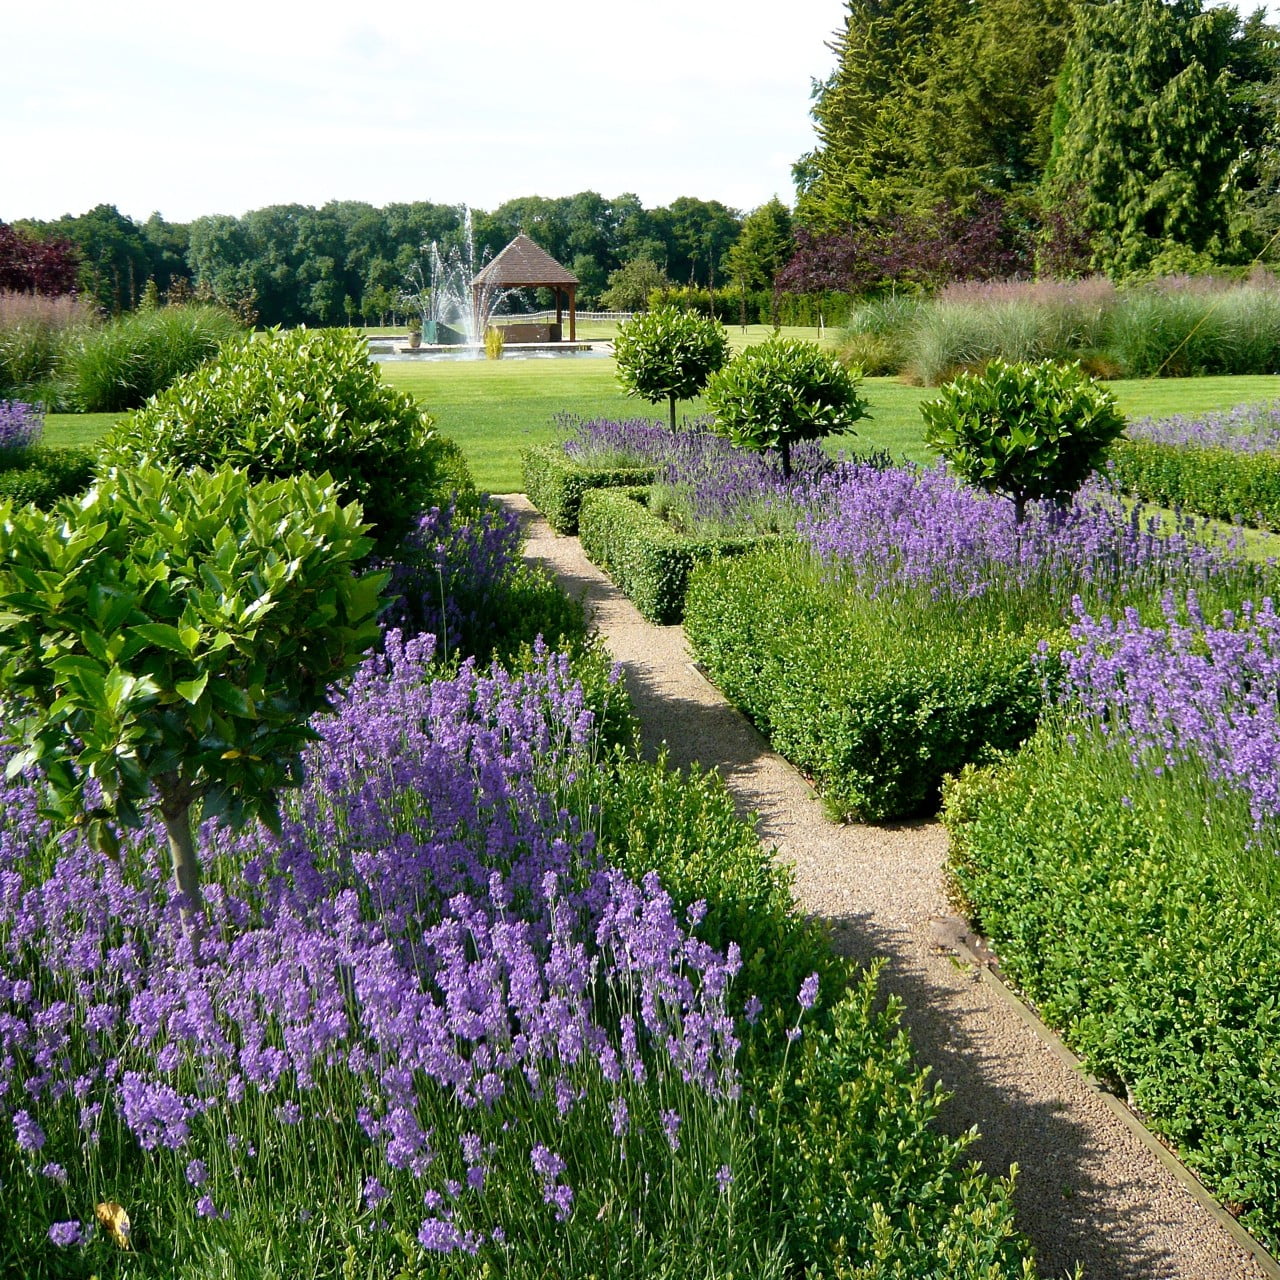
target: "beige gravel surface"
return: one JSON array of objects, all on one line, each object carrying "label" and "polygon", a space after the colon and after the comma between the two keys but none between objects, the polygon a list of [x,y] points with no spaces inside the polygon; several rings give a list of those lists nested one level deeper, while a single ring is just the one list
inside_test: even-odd
[{"label": "beige gravel surface", "polygon": [[798,903],[805,912],[830,920],[837,948],[858,960],[884,959],[883,987],[900,997],[916,1054],[952,1094],[943,1121],[955,1133],[977,1126],[982,1136],[970,1151],[993,1173],[1018,1165],[1017,1203],[1021,1227],[1033,1242],[1042,1276],[1062,1276],[1078,1262],[1088,1280],[1231,1280],[1267,1275],[1114,1113],[1083,1075],[1067,1066],[995,989],[937,941],[938,920],[950,912],[941,883],[947,836],[933,822],[884,827],[832,824],[808,785],[693,666],[681,628],[650,625],[583,555],[576,539],[556,536],[522,495],[500,499],[519,514],[528,534],[525,557],[548,568],[571,594],[583,600],[612,653],[622,662],[649,753],[666,743],[672,764],[699,763],[719,769],[743,811],[756,814],[760,836],[794,867]]}]

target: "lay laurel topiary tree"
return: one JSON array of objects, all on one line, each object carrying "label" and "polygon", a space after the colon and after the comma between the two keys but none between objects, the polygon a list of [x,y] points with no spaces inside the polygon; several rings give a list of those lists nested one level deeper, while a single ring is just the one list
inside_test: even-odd
[{"label": "lay laurel topiary tree", "polygon": [[739,446],[759,452],[772,448],[780,454],[783,478],[791,478],[790,453],[792,444],[852,431],[853,423],[869,416],[867,403],[859,393],[860,373],[853,372],[813,343],[794,339],[775,338],[743,350],[708,382],[706,400],[714,415],[713,431]]},{"label": "lay laurel topiary tree", "polygon": [[676,430],[676,401],[693,399],[702,392],[710,377],[725,365],[729,355],[728,339],[722,325],[713,318],[668,307],[660,307],[631,319],[620,327],[614,346],[618,380],[627,395],[640,397],[652,403],[668,400],[670,429]]},{"label": "lay laurel topiary tree", "polygon": [[193,808],[238,827],[255,818],[278,830],[278,791],[298,781],[301,747],[315,735],[308,722],[375,640],[384,574],[357,576],[352,567],[370,550],[359,504],[342,504],[333,480],[305,475],[254,485],[244,471],[174,473],[148,469],[109,472],[80,500],[63,499],[51,512],[0,502],[0,676],[7,734],[19,748],[8,763],[8,775],[32,768],[44,776],[48,815],[68,826],[83,826],[92,844],[113,856],[118,850],[118,828],[137,828],[154,811],[166,829],[176,883],[188,918],[200,902],[199,875],[191,822]]},{"label": "lay laurel topiary tree", "polygon": [[981,373],[964,373],[940,389],[938,399],[922,403],[926,443],[941,454],[968,484],[1004,496],[1014,502],[1016,522],[1022,523],[1029,500],[1046,499],[1065,505],[1103,460],[1110,445],[1124,430],[1125,420],[1109,391],[1081,371],[1079,364],[1012,364],[993,358]]}]

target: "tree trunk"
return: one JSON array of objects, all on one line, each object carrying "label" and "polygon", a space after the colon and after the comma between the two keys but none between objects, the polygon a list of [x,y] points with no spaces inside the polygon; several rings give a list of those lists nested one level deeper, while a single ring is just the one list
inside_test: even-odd
[{"label": "tree trunk", "polygon": [[779,448],[781,459],[783,481],[789,481],[791,477],[790,442],[786,439],[783,439],[779,444]]},{"label": "tree trunk", "polygon": [[673,395],[669,397],[669,412],[670,430],[673,435],[676,431],[676,397]]},{"label": "tree trunk", "polygon": [[180,909],[181,920],[194,949],[198,945],[199,923],[202,913],[199,864],[192,834],[190,813],[193,796],[189,785],[175,773],[166,775],[157,784],[161,799],[160,809],[169,843],[176,889],[183,899]]}]

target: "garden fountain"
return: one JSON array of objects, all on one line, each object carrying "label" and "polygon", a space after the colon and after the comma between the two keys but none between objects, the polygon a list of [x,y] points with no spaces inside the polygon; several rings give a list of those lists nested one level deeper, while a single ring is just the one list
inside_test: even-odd
[{"label": "garden fountain", "polygon": [[429,345],[461,345],[482,348],[485,333],[498,306],[512,290],[499,289],[483,284],[473,289],[472,282],[478,273],[471,210],[464,204],[462,211],[463,233],[461,243],[442,254],[437,241],[423,247],[429,264],[425,278],[421,264],[416,264],[408,279],[414,290],[404,295],[405,300],[420,312],[423,342]]}]

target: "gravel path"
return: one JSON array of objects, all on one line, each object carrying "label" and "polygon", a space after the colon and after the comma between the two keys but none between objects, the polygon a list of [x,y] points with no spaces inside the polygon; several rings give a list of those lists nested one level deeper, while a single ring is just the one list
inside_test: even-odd
[{"label": "gravel path", "polygon": [[576,539],[556,536],[521,494],[499,499],[519,514],[528,534],[526,558],[549,569],[572,595],[583,600],[610,650],[623,663],[648,753],[666,742],[672,764],[700,763],[719,769],[743,811],[756,814],[761,838],[795,868],[797,898],[803,911],[831,920],[838,949],[859,960],[886,959],[883,985],[901,998],[916,1055],[954,1096],[942,1112],[953,1133],[977,1126],[982,1136],[970,1152],[994,1173],[1018,1165],[1017,1207],[1021,1226],[1035,1246],[1042,1275],[1061,1277],[1078,1261],[1087,1280],[1236,1280],[1267,1275],[1127,1127],[1081,1074],[1067,1066],[993,988],[937,941],[938,921],[949,913],[941,882],[947,836],[937,822],[878,827],[830,823],[809,786],[693,666],[681,628],[647,624],[606,577],[586,560]]}]

